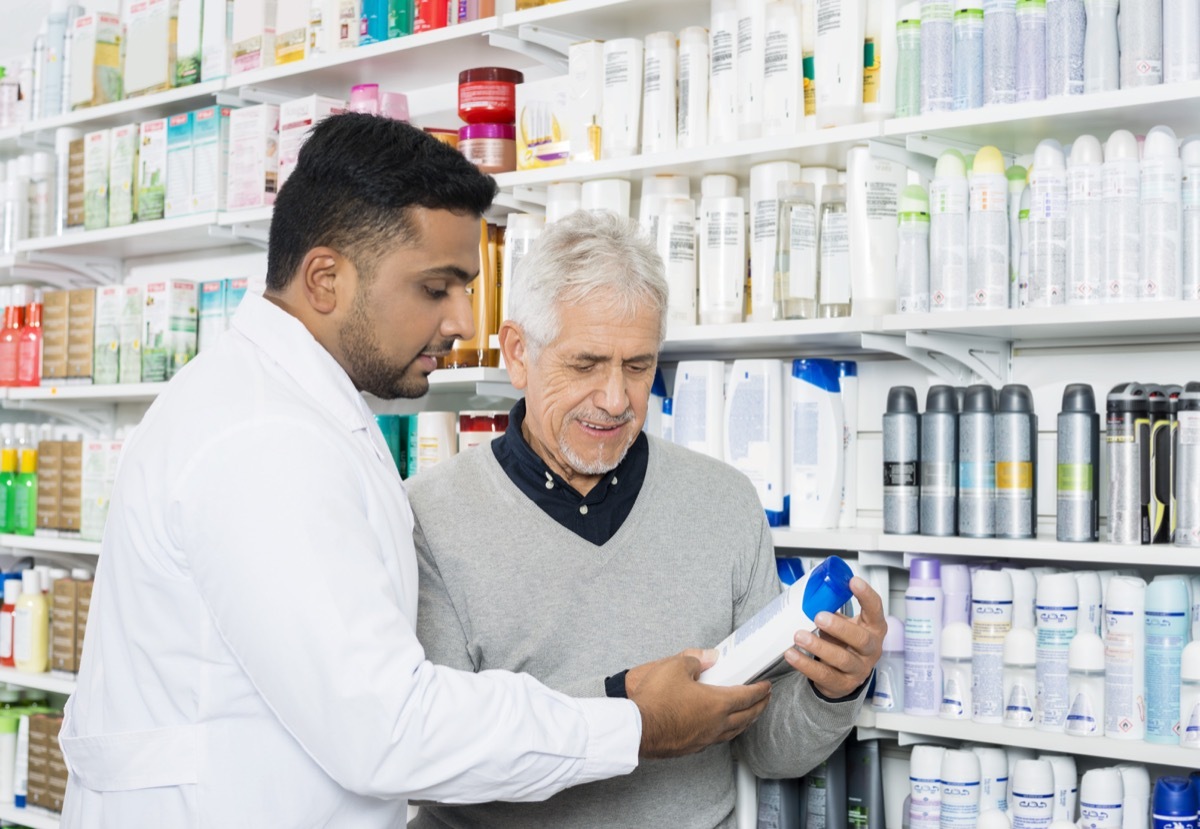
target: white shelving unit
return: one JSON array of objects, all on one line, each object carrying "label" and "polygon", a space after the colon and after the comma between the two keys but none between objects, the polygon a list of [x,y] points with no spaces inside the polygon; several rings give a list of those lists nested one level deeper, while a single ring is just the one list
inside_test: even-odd
[{"label": "white shelving unit", "polygon": [[60,825],[60,816],[34,807],[18,808],[11,804],[2,804],[0,808],[0,820],[10,821],[33,829],[57,829]]},{"label": "white shelving unit", "polygon": [[75,680],[62,678],[49,673],[35,674],[21,672],[11,668],[0,668],[0,682],[32,689],[37,689],[56,694],[69,695],[74,693],[76,685]]},{"label": "white shelving unit", "polygon": [[22,551],[52,553],[88,557],[99,556],[101,547],[100,542],[83,540],[76,537],[66,536],[47,536],[37,535],[31,536],[12,534],[0,534],[0,546]]}]

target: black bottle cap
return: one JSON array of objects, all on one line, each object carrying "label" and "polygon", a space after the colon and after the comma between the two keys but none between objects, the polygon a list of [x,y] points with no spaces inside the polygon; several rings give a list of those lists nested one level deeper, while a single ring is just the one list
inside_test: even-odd
[{"label": "black bottle cap", "polygon": [[888,390],[886,413],[891,414],[915,414],[919,412],[917,394],[911,386],[897,386]]},{"label": "black bottle cap", "polygon": [[975,384],[966,389],[964,400],[963,413],[993,413],[995,409],[995,392],[992,387],[984,384]]},{"label": "black bottle cap", "polygon": [[948,385],[934,385],[928,389],[926,401],[926,414],[933,413],[942,413],[957,414],[959,410],[959,399],[955,388]]},{"label": "black bottle cap", "polygon": [[1094,390],[1089,384],[1076,383],[1067,385],[1063,392],[1062,409],[1063,413],[1096,413],[1096,408]]},{"label": "black bottle cap", "polygon": [[1110,411],[1148,412],[1147,389],[1134,381],[1117,385],[1110,392],[1107,397],[1107,406]]},{"label": "black bottle cap", "polygon": [[1029,414],[1033,414],[1033,396],[1029,387],[1021,384],[1010,384],[1005,386],[1000,390],[997,408],[997,412]]}]

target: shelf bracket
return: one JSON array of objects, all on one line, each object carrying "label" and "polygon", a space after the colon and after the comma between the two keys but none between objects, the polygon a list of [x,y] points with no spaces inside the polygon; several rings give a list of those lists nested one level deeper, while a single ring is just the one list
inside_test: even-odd
[{"label": "shelf bracket", "polygon": [[121,276],[121,261],[117,258],[37,251],[29,251],[27,262],[31,265],[45,265],[51,268],[75,274],[97,285],[106,285],[119,283]]},{"label": "shelf bracket", "polygon": [[4,399],[3,404],[4,409],[36,412],[79,427],[89,434],[97,435],[111,432],[115,415],[107,418],[80,409],[78,403],[69,403],[64,402]]},{"label": "shelf bracket", "polygon": [[248,223],[238,223],[231,225],[210,225],[207,230],[210,237],[228,239],[233,242],[250,244],[265,250],[268,246],[269,231],[265,228],[257,227]]},{"label": "shelf bracket", "polygon": [[532,24],[522,24],[515,33],[503,30],[492,31],[488,35],[490,46],[523,54],[560,73],[565,73],[568,68],[566,57],[571,44],[580,42],[589,38],[570,34]]},{"label": "shelf bracket", "polygon": [[1011,377],[1012,341],[970,335],[946,333],[932,333],[909,331],[902,340],[899,336],[867,333],[862,334],[862,344],[864,348],[892,353],[915,362],[952,385],[966,385],[976,378],[996,388],[1008,383]]}]

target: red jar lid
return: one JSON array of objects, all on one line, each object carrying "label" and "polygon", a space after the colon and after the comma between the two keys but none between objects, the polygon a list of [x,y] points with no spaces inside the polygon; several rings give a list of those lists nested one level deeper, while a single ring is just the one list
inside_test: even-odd
[{"label": "red jar lid", "polygon": [[517,84],[524,83],[523,73],[517,70],[500,67],[481,67],[461,71],[459,75],[459,85],[476,82],[496,81]]}]

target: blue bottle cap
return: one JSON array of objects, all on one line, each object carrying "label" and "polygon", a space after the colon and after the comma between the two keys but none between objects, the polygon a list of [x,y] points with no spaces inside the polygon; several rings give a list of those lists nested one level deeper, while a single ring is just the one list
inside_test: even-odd
[{"label": "blue bottle cap", "polygon": [[1182,818],[1195,820],[1198,809],[1196,789],[1188,778],[1165,776],[1156,781],[1153,798],[1153,812],[1155,817]]},{"label": "blue bottle cap", "polygon": [[836,366],[838,371],[839,377],[857,377],[857,363],[854,361],[836,361]]},{"label": "blue bottle cap", "polygon": [[804,571],[803,560],[799,558],[793,558],[781,557],[776,559],[777,571],[781,582],[786,586],[790,586],[802,578]]},{"label": "blue bottle cap", "polygon": [[823,390],[836,393],[840,393],[840,385],[837,367],[834,361],[826,359],[814,359],[803,358],[793,360],[792,369],[792,377],[809,383]]},{"label": "blue bottle cap", "polygon": [[665,397],[662,401],[662,414],[667,415],[673,415],[673,398]]},{"label": "blue bottle cap", "polygon": [[655,375],[652,385],[651,394],[661,398],[666,398],[668,395],[664,379],[661,368],[656,368]]},{"label": "blue bottle cap", "polygon": [[812,570],[805,588],[802,607],[808,619],[815,620],[818,613],[825,611],[834,613],[841,609],[852,597],[850,582],[854,575],[847,563],[837,556],[831,556]]}]

